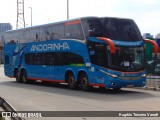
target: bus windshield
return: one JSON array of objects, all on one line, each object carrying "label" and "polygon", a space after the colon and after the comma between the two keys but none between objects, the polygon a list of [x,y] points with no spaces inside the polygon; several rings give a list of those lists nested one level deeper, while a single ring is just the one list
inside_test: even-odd
[{"label": "bus windshield", "polygon": [[133,20],[129,19],[110,18],[85,18],[83,19],[82,20],[82,24],[86,38],[91,37],[106,37],[113,40],[124,41],[141,41],[142,39],[141,34],[136,24]]},{"label": "bus windshield", "polygon": [[86,19],[82,19],[82,23],[84,31],[86,38],[91,37],[104,37],[104,32],[103,34],[104,30],[102,26],[102,24],[99,18],[84,18]]},{"label": "bus windshield", "polygon": [[104,36],[113,40],[126,41],[138,41],[142,40],[141,34],[137,26],[133,20],[129,19],[125,19],[111,18],[102,18],[101,21],[103,25],[105,28],[104,27],[105,31],[105,35]]},{"label": "bus windshield", "polygon": [[107,58],[110,58],[108,62],[109,62],[108,66],[113,69],[118,70],[129,72],[130,71],[135,71],[144,70],[145,66],[144,47],[130,47],[132,48],[124,47],[118,47],[117,50],[118,51],[114,54],[110,54],[110,52],[107,52],[110,57]]}]

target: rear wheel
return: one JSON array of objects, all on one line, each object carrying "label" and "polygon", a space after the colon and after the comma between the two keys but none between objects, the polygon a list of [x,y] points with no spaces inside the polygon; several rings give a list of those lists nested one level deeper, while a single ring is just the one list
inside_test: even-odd
[{"label": "rear wheel", "polygon": [[68,77],[67,75],[68,87],[71,89],[77,89],[78,88],[78,84],[76,80],[75,82],[75,78],[73,74],[74,73],[69,73]]},{"label": "rear wheel", "polygon": [[16,81],[17,83],[21,83],[23,81],[21,79],[18,71],[16,71],[15,74]]},{"label": "rear wheel", "polygon": [[27,83],[28,83],[27,75],[25,70],[24,69],[21,73],[21,76],[22,82],[26,84]]},{"label": "rear wheel", "polygon": [[92,90],[90,89],[93,87],[89,86],[89,83],[87,75],[84,73],[80,76],[80,86],[82,90],[87,91]]}]

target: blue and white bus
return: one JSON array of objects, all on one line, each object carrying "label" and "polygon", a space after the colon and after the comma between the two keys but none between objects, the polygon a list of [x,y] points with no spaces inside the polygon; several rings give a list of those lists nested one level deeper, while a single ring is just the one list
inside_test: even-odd
[{"label": "blue and white bus", "polygon": [[154,41],[142,39],[140,32],[137,26],[134,21],[130,19],[107,17],[84,17],[81,18],[48,24],[25,28],[6,32],[4,49],[5,59],[5,75],[12,78],[16,78],[17,83],[27,83],[31,81],[42,80],[40,81],[63,83],[68,83],[68,87],[71,89],[76,89],[80,87],[83,90],[88,90],[92,87],[95,86],[118,90],[123,87],[140,87],[145,85],[146,76],[145,59],[145,50],[144,43],[148,42],[154,45],[154,50],[157,54],[157,45]]}]

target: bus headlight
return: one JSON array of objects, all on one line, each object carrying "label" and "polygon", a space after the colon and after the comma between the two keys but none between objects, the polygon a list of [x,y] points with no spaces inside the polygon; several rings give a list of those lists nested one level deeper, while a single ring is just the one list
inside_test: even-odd
[{"label": "bus headlight", "polygon": [[100,70],[101,72],[105,74],[115,78],[118,77],[117,75],[106,72],[107,71]]},{"label": "bus headlight", "polygon": [[143,74],[140,76],[145,77],[146,77],[146,74]]},{"label": "bus headlight", "polygon": [[114,74],[111,74],[109,75],[115,78],[118,77],[118,76]]}]

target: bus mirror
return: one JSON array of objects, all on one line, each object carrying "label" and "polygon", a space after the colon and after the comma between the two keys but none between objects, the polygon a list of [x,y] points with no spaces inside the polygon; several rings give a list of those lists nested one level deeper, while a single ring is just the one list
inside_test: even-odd
[{"label": "bus mirror", "polygon": [[102,41],[103,41],[108,44],[110,48],[110,52],[113,54],[116,53],[116,47],[114,43],[111,39],[103,37],[97,37],[97,39],[98,39]]}]

